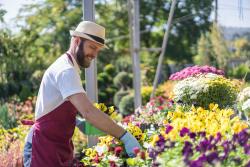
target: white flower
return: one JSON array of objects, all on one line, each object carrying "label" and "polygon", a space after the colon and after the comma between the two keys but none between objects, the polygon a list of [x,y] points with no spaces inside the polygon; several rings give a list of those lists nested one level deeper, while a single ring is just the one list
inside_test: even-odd
[{"label": "white flower", "polygon": [[109,161],[118,162],[119,158],[113,155],[108,155],[108,157],[107,157]]},{"label": "white flower", "polygon": [[248,100],[244,102],[242,106],[242,110],[245,111],[250,110],[250,99],[248,99]]},{"label": "white flower", "polygon": [[107,145],[97,145],[95,148],[99,156],[105,153],[106,152],[108,152],[108,148]]}]

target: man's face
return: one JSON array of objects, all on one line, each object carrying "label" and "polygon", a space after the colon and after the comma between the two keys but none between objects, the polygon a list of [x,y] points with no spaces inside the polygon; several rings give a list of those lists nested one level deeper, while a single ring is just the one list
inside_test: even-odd
[{"label": "man's face", "polygon": [[84,68],[88,68],[90,65],[92,60],[96,58],[101,48],[101,45],[99,45],[96,43],[89,40],[87,40],[81,39],[81,40],[78,46],[76,53],[77,61],[80,67]]}]

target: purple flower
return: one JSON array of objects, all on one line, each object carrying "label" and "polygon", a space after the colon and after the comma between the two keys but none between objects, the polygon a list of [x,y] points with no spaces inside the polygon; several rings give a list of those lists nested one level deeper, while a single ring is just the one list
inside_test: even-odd
[{"label": "purple flower", "polygon": [[172,126],[168,124],[167,123],[165,133],[168,134],[173,128],[173,126]]},{"label": "purple flower", "polygon": [[202,161],[198,159],[199,160],[190,161],[189,167],[203,167],[203,161]]},{"label": "purple flower", "polygon": [[161,135],[159,135],[159,139],[156,143],[158,147],[159,145],[159,147],[164,149],[165,144],[165,140],[163,136]]},{"label": "purple flower", "polygon": [[193,155],[192,145],[189,141],[185,141],[184,148],[183,146],[182,153],[185,158],[189,158],[188,157]]},{"label": "purple flower", "polygon": [[221,139],[222,136],[220,132],[219,132],[216,134],[215,143],[218,143]]},{"label": "purple flower", "polygon": [[206,135],[206,132],[204,131],[200,131],[202,132],[198,132],[198,136],[203,137],[207,136]]},{"label": "purple flower", "polygon": [[250,155],[250,144],[246,144],[245,146],[244,144],[244,150],[245,154]]},{"label": "purple flower", "polygon": [[244,146],[247,142],[250,137],[250,136],[247,132],[246,129],[242,130],[238,135],[238,143],[242,146]]},{"label": "purple flower", "polygon": [[183,127],[180,132],[180,136],[183,137],[187,134],[189,133],[189,129],[185,127]]},{"label": "purple flower", "polygon": [[191,139],[195,139],[196,135],[196,133],[192,132],[191,133],[190,131],[189,136]]},{"label": "purple flower", "polygon": [[211,142],[209,140],[205,139],[203,140],[202,140],[196,148],[196,150],[201,152],[205,152],[210,149],[212,148]]},{"label": "purple flower", "polygon": [[157,154],[155,150],[151,148],[149,150],[149,157],[153,159],[155,159],[157,156]]},{"label": "purple flower", "polygon": [[218,160],[218,153],[216,152],[212,152],[206,156],[207,160],[207,162],[211,163],[216,160]]}]

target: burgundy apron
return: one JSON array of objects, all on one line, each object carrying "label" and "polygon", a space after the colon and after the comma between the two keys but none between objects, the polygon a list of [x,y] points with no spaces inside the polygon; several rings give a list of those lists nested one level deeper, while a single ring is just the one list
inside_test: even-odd
[{"label": "burgundy apron", "polygon": [[[76,118],[77,110],[70,101],[65,101],[65,102],[49,113],[36,120],[34,127],[32,142],[32,154],[31,167],[72,167],[74,163],[74,158],[73,154],[74,146],[73,148],[72,138],[74,131],[76,122]],[[71,57],[67,54],[71,62],[73,63]]]}]

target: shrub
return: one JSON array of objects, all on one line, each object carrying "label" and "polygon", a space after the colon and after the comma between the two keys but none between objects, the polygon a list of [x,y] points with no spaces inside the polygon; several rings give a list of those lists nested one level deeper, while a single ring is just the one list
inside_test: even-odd
[{"label": "shrub", "polygon": [[119,90],[114,96],[114,105],[117,107],[119,107],[119,105],[121,101],[121,99],[125,96],[129,94],[129,91]]},{"label": "shrub", "polygon": [[229,76],[235,78],[241,79],[245,79],[246,81],[250,81],[250,69],[249,64],[242,64],[234,68],[229,70],[228,73]]},{"label": "shrub", "polygon": [[134,96],[131,92],[131,94],[129,94],[125,96],[121,99],[121,101],[119,105],[119,110],[123,116],[126,116],[132,114],[134,111]]},{"label": "shrub", "polygon": [[115,72],[115,67],[111,64],[109,64],[104,67],[104,72],[105,72],[111,76],[115,76],[116,70]]},{"label": "shrub", "polygon": [[128,73],[124,71],[123,71],[119,73],[118,73],[114,79],[114,85],[117,87],[125,90],[132,86],[132,79]]},{"label": "shrub", "polygon": [[2,127],[6,129],[8,129],[13,128],[17,126],[17,123],[16,116],[12,114],[16,114],[12,112],[10,115],[10,111],[9,113],[8,109],[7,105],[3,105],[1,106],[0,107],[0,127]]},{"label": "shrub", "polygon": [[174,100],[178,102],[182,102],[182,103],[191,105],[192,104],[203,107],[208,108],[209,104],[212,103],[216,103],[221,107],[232,106],[235,102],[237,95],[238,89],[230,80],[225,78],[222,76],[214,74],[208,73],[209,74],[205,74],[194,77],[190,77],[178,82],[175,86],[174,89]]}]

